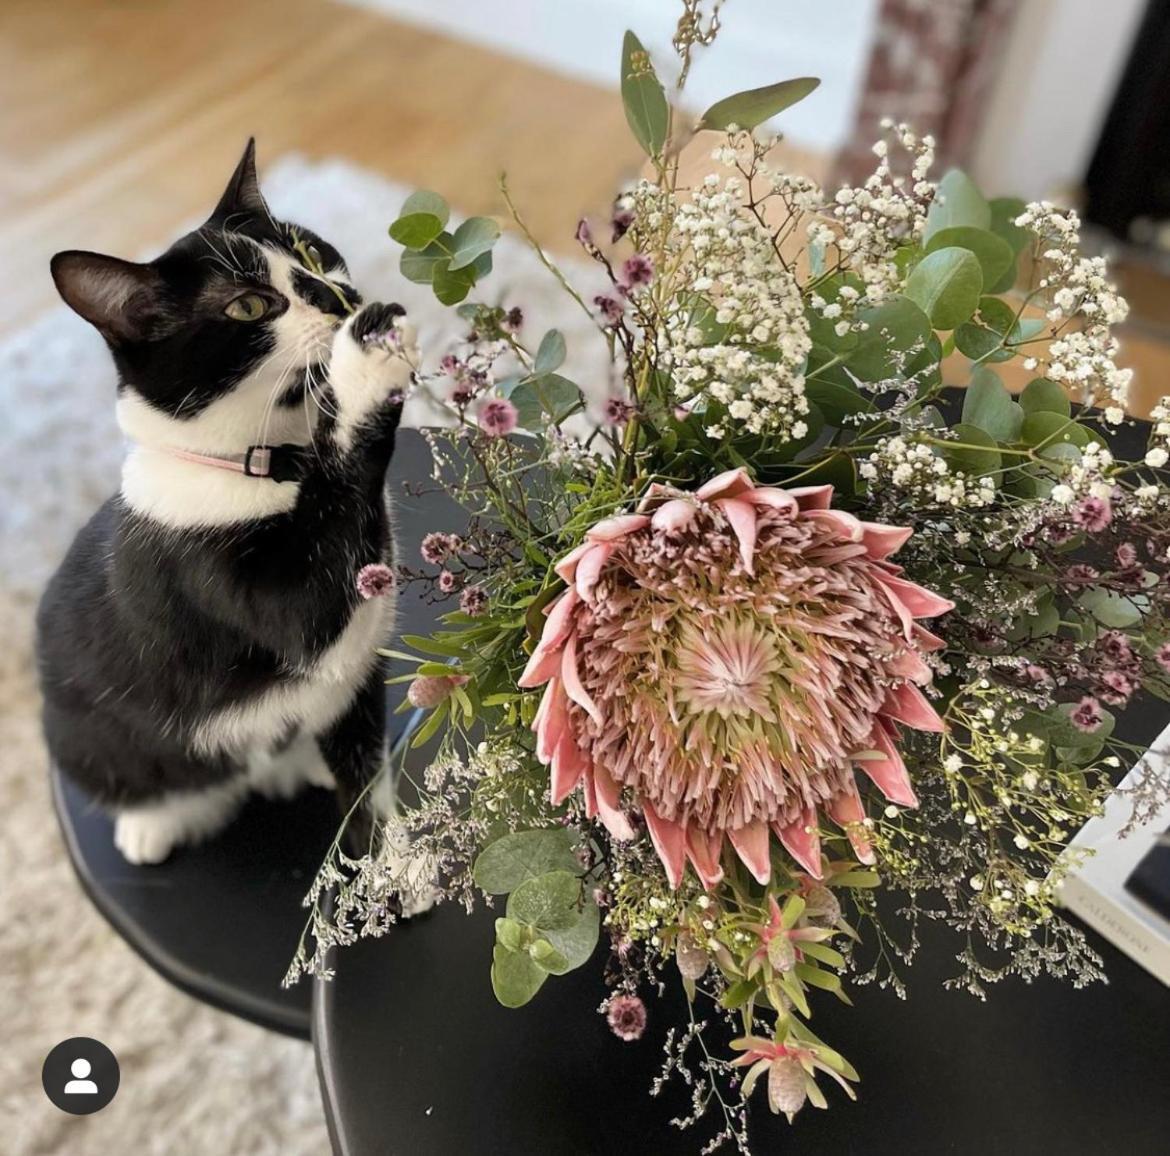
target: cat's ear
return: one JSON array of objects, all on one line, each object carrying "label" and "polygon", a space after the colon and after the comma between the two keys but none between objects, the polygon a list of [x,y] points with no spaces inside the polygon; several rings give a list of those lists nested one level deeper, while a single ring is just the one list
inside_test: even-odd
[{"label": "cat's ear", "polygon": [[124,261],[118,258],[85,251],[65,251],[55,255],[51,262],[52,277],[63,300],[77,313],[96,327],[112,342],[136,341],[145,338],[157,313],[156,302],[161,280],[153,266]]},{"label": "cat's ear", "polygon": [[242,215],[249,216],[255,214],[269,215],[269,211],[260,191],[256,170],[255,155],[255,138],[250,138],[240,161],[209,220],[224,222],[233,216]]}]

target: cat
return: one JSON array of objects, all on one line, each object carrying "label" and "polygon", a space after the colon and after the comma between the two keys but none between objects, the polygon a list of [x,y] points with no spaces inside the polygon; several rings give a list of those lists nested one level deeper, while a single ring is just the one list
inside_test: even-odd
[{"label": "cat", "polygon": [[363,304],[339,252],[312,231],[274,219],[259,189],[252,140],[209,220],[142,265],[81,250],[57,253],[50,265],[61,298],[104,336],[118,370],[117,419],[130,444],[118,491],[79,533],[42,599],[36,619],[46,741],[54,764],[114,815],[114,841],[127,861],[161,863],[176,847],[211,837],[230,821],[250,791],[287,796],[306,783],[334,786],[353,849],[368,850],[376,828],[366,790],[383,767],[385,736],[384,674],[377,650],[392,629],[393,595],[362,600],[355,576],[367,563],[391,563],[391,528],[384,488],[405,392],[412,379],[413,334],[397,304]]}]

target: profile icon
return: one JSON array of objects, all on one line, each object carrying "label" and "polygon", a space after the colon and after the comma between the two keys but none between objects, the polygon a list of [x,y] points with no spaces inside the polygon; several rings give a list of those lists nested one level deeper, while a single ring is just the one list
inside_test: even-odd
[{"label": "profile icon", "polygon": [[70,1068],[73,1078],[65,1086],[64,1091],[65,1095],[97,1095],[99,1090],[97,1084],[89,1078],[93,1067],[88,1059],[80,1057],[72,1061]]},{"label": "profile icon", "polygon": [[113,1100],[118,1091],[121,1073],[118,1062],[111,1049],[99,1040],[78,1036],[59,1042],[47,1055],[42,1068],[42,1085],[48,1099],[61,1111],[76,1116],[88,1115],[102,1110]]}]

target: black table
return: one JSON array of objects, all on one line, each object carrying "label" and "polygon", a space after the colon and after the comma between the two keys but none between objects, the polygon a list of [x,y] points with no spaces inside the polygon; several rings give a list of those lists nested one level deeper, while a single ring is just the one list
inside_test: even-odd
[{"label": "black table", "polygon": [[[314,985],[313,1035],[328,1123],[337,1156],[492,1156],[509,1153],[567,1156],[699,1152],[701,1132],[679,1133],[667,1121],[689,1109],[678,1089],[652,1100],[647,1092],[660,1066],[665,1031],[684,1017],[679,991],[650,1006],[651,1024],[641,1042],[620,1043],[595,1009],[606,996],[599,957],[567,976],[550,978],[532,1003],[518,1010],[501,1008],[491,992],[489,973],[495,911],[469,917],[453,906],[335,953],[336,979]],[[815,992],[813,1029],[852,1060],[862,1076],[856,1105],[824,1078],[830,1111],[803,1110],[792,1127],[770,1114],[758,1091],[752,1115],[756,1153],[1032,1156],[1036,1154],[1152,1156],[1170,1151],[1170,991],[1092,932],[1089,937],[1105,959],[1111,983],[1078,990],[1052,979],[992,986],[987,1004],[941,985],[958,971],[953,940],[926,927],[919,959],[908,974],[913,995],[904,1003],[892,991],[849,985],[853,1008]],[[1131,710],[1125,737],[1148,746],[1166,723],[1165,706]],[[1130,427],[1119,439],[1131,455],[1143,434]]]},{"label": "black table", "polygon": [[[200,846],[179,848],[161,865],[138,866],[127,863],[114,846],[112,822],[69,779],[52,770],[53,799],[69,857],[88,896],[119,934],[158,972],[189,994],[268,1028],[308,1039],[312,988],[306,980],[286,991],[280,985],[308,914],[300,904],[339,826],[339,816],[332,792],[311,788],[289,802],[251,798],[237,819],[217,838]],[[458,526],[458,510],[439,494],[420,499],[396,499],[396,524],[403,558],[417,559],[418,542],[427,531]],[[402,432],[391,475],[392,492],[401,495],[403,482],[426,483],[430,472],[430,455],[418,433]],[[428,632],[437,612],[414,586],[399,597],[398,627],[404,631]],[[402,700],[401,684],[388,692],[388,710]],[[391,727],[401,728],[404,716],[391,716]]]}]

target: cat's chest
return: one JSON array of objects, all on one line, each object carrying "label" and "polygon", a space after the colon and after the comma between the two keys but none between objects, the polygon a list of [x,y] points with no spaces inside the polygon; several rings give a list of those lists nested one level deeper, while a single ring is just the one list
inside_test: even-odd
[{"label": "cat's chest", "polygon": [[235,703],[211,714],[196,727],[191,740],[195,749],[203,753],[226,753],[240,756],[256,749],[268,749],[281,742],[294,730],[314,735],[322,733],[340,718],[381,661],[376,649],[385,644],[393,629],[395,598],[392,594],[359,603],[333,643],[310,662],[287,674],[273,685],[243,702]]}]

